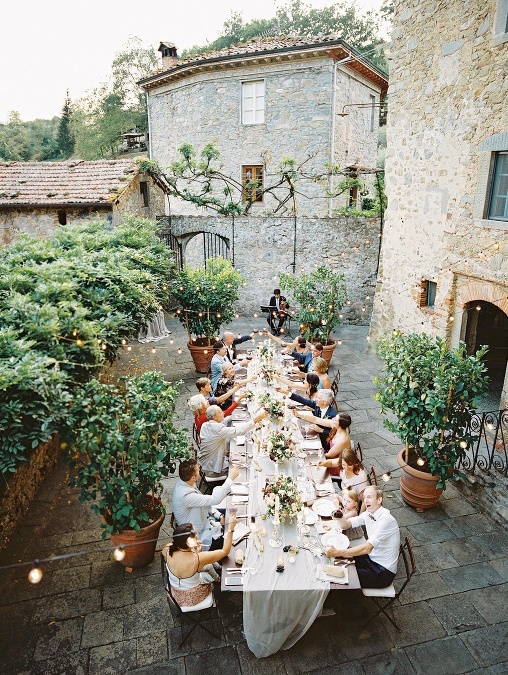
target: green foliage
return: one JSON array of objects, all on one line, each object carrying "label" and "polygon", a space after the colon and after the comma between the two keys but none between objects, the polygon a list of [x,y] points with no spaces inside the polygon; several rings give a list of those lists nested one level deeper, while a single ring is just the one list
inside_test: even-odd
[{"label": "green foliage", "polygon": [[239,288],[244,279],[241,273],[233,267],[230,261],[219,258],[206,260],[206,266],[202,265],[195,268],[185,266],[178,274],[174,284],[173,293],[174,300],[181,308],[177,315],[181,323],[187,327],[190,338],[206,338],[206,345],[212,344],[220,333],[221,326],[231,322],[235,313],[234,304],[239,296]]},{"label": "green foliage", "polygon": [[152,521],[155,513],[162,511],[155,499],[161,497],[163,480],[176,470],[177,461],[191,457],[190,440],[185,432],[176,429],[172,421],[180,382],[173,385],[164,381],[162,374],[155,372],[147,372],[138,377],[125,378],[125,391],[120,391],[117,387],[104,385],[94,380],[85,384],[73,403],[69,438],[69,460],[71,467],[71,485],[80,487],[80,500],[93,502],[91,508],[106,519],[103,536],[129,529],[138,531]]},{"label": "green foliage", "polygon": [[283,289],[290,292],[295,302],[299,304],[298,316],[300,323],[304,326],[301,332],[309,341],[320,341],[324,343],[328,342],[334,329],[340,322],[339,314],[347,297],[344,275],[335,273],[325,265],[321,265],[315,271],[295,276],[285,273],[279,275],[280,284]]},{"label": "green foliage", "polygon": [[71,102],[68,90],[67,91],[65,100],[62,109],[58,130],[57,139],[58,151],[61,158],[66,159],[72,155],[74,150],[74,138],[70,128],[71,112]]},{"label": "green foliage", "polygon": [[322,8],[315,8],[299,0],[291,0],[278,9],[274,18],[266,20],[256,19],[245,24],[240,13],[232,12],[228,20],[224,23],[221,36],[214,41],[203,46],[195,46],[181,54],[183,59],[205,52],[218,50],[242,43],[256,37],[267,37],[281,34],[306,36],[335,35],[367,55],[368,59],[387,72],[386,60],[381,48],[383,41],[379,36],[379,19],[373,11],[362,16],[352,0],[341,2]]},{"label": "green foliage", "polygon": [[0,124],[0,160],[7,161],[46,161],[58,159],[59,153],[57,138],[59,118],[55,117],[50,120],[39,119],[27,122],[23,122],[17,112],[11,112],[6,124]]},{"label": "green foliage", "polygon": [[141,219],[129,219],[113,231],[101,222],[59,228],[51,240],[25,236],[17,239],[9,246],[0,249],[0,447],[0,472],[12,471],[40,441],[46,440],[66,421],[69,414],[68,404],[77,387],[98,373],[106,360],[113,361],[124,343],[139,331],[169,299],[169,282],[174,269],[172,255],[156,235],[157,225]]},{"label": "green foliage", "polygon": [[474,439],[467,430],[470,415],[486,391],[488,380],[482,360],[487,348],[482,348],[473,356],[468,356],[464,342],[454,349],[449,349],[442,338],[430,336],[424,333],[404,335],[396,331],[391,335],[380,339],[376,346],[377,354],[385,364],[384,375],[374,381],[378,390],[375,398],[380,402],[382,412],[389,410],[395,414],[395,420],[385,420],[383,424],[408,446],[413,447],[426,460],[431,474],[440,478],[437,487],[444,487],[446,480],[457,474],[456,465]]}]

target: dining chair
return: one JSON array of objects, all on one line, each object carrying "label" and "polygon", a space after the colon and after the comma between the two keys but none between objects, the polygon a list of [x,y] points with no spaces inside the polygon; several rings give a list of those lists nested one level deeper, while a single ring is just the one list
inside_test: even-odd
[{"label": "dining chair", "polygon": [[360,442],[357,442],[356,445],[355,451],[361,463],[363,464],[363,451]]},{"label": "dining chair", "polygon": [[393,583],[389,586],[385,588],[361,588],[363,595],[372,599],[379,609],[360,626],[361,629],[380,614],[384,614],[397,630],[401,630],[393,618],[386,611],[400,596],[406,587],[416,570],[416,564],[412,548],[408,537],[406,537],[404,543],[400,545],[399,556],[399,560],[402,558],[404,565],[405,579],[397,591]]},{"label": "dining chair", "polygon": [[336,397],[339,389],[339,385],[341,374],[340,376],[340,371],[338,368],[337,371],[331,385],[331,389],[334,395],[334,397]]},{"label": "dining chair", "polygon": [[374,467],[372,466],[370,470],[367,474],[367,478],[369,485],[378,487],[378,481],[377,474]]},{"label": "dining chair", "polygon": [[[166,593],[166,597],[169,607],[171,613],[175,612],[177,618],[180,618],[180,625],[182,640],[179,645],[179,650],[190,636],[194,630],[198,626],[218,640],[222,637],[205,625],[205,621],[213,620],[214,616],[218,619],[216,611],[217,604],[214,595],[213,591],[201,602],[191,607],[186,607],[179,604],[172,592],[166,561],[161,552],[161,572],[163,584]],[[184,637],[184,617],[187,617],[187,625],[191,624],[191,628]],[[212,610],[214,614],[204,611],[206,610]]]}]

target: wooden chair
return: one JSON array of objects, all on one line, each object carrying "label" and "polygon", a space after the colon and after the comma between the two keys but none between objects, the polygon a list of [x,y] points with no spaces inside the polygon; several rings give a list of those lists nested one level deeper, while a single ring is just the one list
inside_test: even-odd
[{"label": "wooden chair", "polygon": [[[204,610],[215,610],[216,606],[216,602],[213,591],[202,601],[198,604],[191,607],[181,606],[173,595],[166,562],[161,552],[161,572],[163,584],[166,593],[166,597],[171,613],[175,612],[176,616],[180,618],[180,625],[182,640],[178,648],[180,649],[193,632],[196,627],[200,627],[216,639],[220,639],[221,636],[212,631],[204,622],[214,617]],[[184,637],[184,615],[188,620],[188,625],[190,622],[191,628]]]},{"label": "wooden chair", "polygon": [[363,464],[363,451],[359,441],[358,443],[357,441],[355,451],[361,463]]},{"label": "wooden chair", "polygon": [[410,542],[408,536],[400,547],[399,554],[399,560],[402,558],[404,565],[405,578],[397,592],[393,583],[388,587],[379,589],[375,588],[362,588],[363,596],[372,598],[378,609],[371,617],[361,625],[361,629],[381,613],[385,615],[395,628],[400,631],[399,627],[395,621],[386,611],[400,596],[409,582],[416,570],[416,565],[414,556]]},{"label": "wooden chair", "polygon": [[367,475],[367,479],[369,483],[369,485],[378,487],[378,481],[377,474],[373,466],[372,466],[370,470]]},{"label": "wooden chair", "polygon": [[335,397],[337,396],[339,388],[340,376],[340,372],[338,369],[337,371],[331,385],[331,389]]}]

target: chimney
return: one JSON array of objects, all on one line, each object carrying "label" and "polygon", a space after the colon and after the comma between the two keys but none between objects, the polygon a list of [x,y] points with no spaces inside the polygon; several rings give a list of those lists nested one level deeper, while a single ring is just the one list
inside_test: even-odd
[{"label": "chimney", "polygon": [[158,51],[161,51],[162,60],[161,64],[163,69],[169,69],[173,67],[178,63],[178,59],[177,50],[174,44],[170,42],[161,42]]}]

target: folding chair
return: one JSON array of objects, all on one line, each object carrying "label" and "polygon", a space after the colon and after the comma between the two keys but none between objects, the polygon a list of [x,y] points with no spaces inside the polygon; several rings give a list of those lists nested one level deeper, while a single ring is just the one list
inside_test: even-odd
[{"label": "folding chair", "polygon": [[331,385],[331,389],[335,397],[337,396],[339,388],[340,377],[340,372],[338,369],[337,371]]},{"label": "folding chair", "polygon": [[378,480],[376,472],[373,465],[367,475],[367,479],[369,483],[369,485],[378,487]]},{"label": "folding chair", "polygon": [[372,598],[379,610],[359,627],[362,628],[379,615],[383,613],[394,626],[397,630],[401,630],[394,620],[390,616],[386,611],[400,596],[412,577],[416,570],[416,566],[413,551],[408,537],[406,537],[404,543],[400,546],[399,555],[399,559],[402,557],[404,563],[405,573],[405,579],[397,592],[393,583],[388,587],[379,589],[375,588],[362,588],[363,595]]},{"label": "folding chair", "polygon": [[170,611],[175,610],[177,617],[181,618],[180,625],[182,637],[184,634],[184,625],[183,616],[187,617],[191,626],[190,630],[183,638],[178,648],[180,649],[198,625],[216,639],[220,639],[221,635],[218,635],[203,623],[211,617],[209,612],[201,614],[204,610],[217,608],[216,602],[213,591],[202,601],[196,605],[189,607],[181,606],[173,595],[169,579],[168,571],[165,559],[161,552],[161,573],[166,596]]}]

